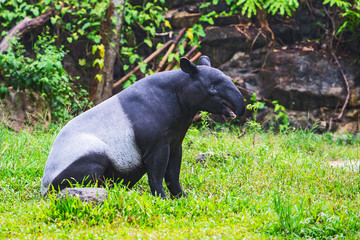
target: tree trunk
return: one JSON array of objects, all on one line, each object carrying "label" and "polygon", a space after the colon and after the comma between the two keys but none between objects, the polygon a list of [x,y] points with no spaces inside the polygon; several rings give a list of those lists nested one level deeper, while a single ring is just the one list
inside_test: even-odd
[{"label": "tree trunk", "polygon": [[[118,6],[124,6],[124,0],[111,0],[111,4],[109,8],[111,12],[107,18],[108,26],[110,26],[104,34],[102,39],[105,47],[104,65],[100,72],[98,73],[102,75],[102,80],[98,82],[95,95],[94,103],[96,105],[102,102],[112,96],[113,76],[114,70],[114,66],[117,55],[117,50],[119,47],[121,35],[121,29],[123,21],[123,13],[124,7],[120,8]],[[116,17],[116,25],[112,24],[111,18]]]}]

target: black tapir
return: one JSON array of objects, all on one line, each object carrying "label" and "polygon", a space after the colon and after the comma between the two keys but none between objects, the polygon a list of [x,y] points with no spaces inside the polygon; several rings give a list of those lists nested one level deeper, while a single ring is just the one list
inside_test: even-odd
[{"label": "black tapir", "polygon": [[100,104],[69,121],[59,133],[55,140],[45,166],[41,191],[44,196],[53,185],[55,189],[69,187],[69,182],[81,182],[87,177],[87,181],[106,180],[121,181],[131,188],[146,172],[152,194],[166,198],[163,186],[164,178],[171,195],[177,197],[186,196],[179,183],[179,178],[182,155],[182,141],[196,113],[201,110],[228,116],[242,115],[245,110],[245,104],[241,93],[226,75],[221,71],[210,66],[210,59],[203,55],[196,66],[186,58],[180,58],[180,69],[153,74],[135,83],[121,92]]}]

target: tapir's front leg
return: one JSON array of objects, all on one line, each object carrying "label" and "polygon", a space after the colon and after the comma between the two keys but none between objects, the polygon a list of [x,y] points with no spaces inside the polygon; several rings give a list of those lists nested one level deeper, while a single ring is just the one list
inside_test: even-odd
[{"label": "tapir's front leg", "polygon": [[165,181],[168,188],[170,192],[173,197],[186,197],[186,195],[183,191],[180,185],[179,178],[181,165],[182,155],[182,146],[180,145],[175,149],[171,149],[169,163],[168,163],[165,175]]},{"label": "tapir's front leg", "polygon": [[165,173],[169,159],[170,153],[170,148],[168,144],[163,145],[157,144],[157,146],[153,148],[144,156],[145,164],[148,176],[148,179],[151,191],[154,196],[160,196],[163,198],[167,198],[163,186],[163,181]]}]

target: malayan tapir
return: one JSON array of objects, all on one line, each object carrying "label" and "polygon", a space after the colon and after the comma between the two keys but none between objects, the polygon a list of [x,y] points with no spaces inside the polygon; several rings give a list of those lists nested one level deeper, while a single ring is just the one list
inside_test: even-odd
[{"label": "malayan tapir", "polygon": [[139,81],[100,104],[69,121],[59,133],[55,140],[45,166],[41,191],[44,196],[51,189],[62,189],[75,182],[104,181],[102,180],[120,181],[131,188],[146,172],[152,194],[166,198],[163,186],[163,178],[173,197],[186,197],[179,183],[179,178],[182,155],[182,141],[196,113],[201,110],[216,114],[228,116],[242,115],[246,109],[242,95],[233,83],[223,72],[210,66],[210,58],[203,56],[198,60],[198,67],[186,58],[180,58],[180,69],[153,74]]}]

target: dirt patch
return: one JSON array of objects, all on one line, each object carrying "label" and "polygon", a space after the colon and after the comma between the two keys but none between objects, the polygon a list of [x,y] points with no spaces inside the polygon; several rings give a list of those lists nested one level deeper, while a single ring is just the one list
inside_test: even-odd
[{"label": "dirt patch", "polygon": [[344,161],[339,160],[335,161],[329,161],[329,165],[335,167],[340,167],[345,168],[351,171],[359,171],[360,164],[360,160],[350,160]]}]

